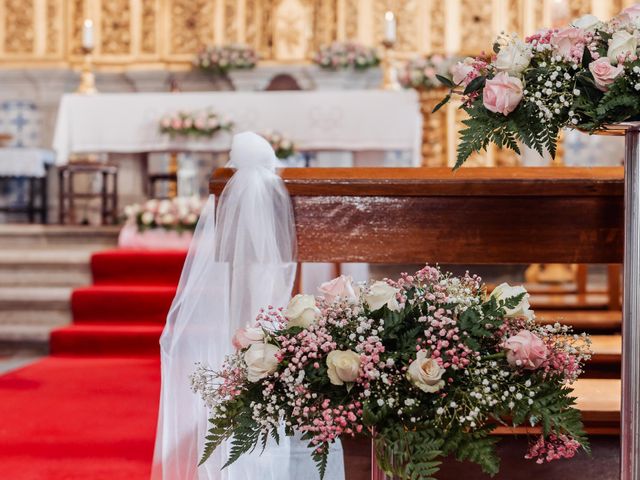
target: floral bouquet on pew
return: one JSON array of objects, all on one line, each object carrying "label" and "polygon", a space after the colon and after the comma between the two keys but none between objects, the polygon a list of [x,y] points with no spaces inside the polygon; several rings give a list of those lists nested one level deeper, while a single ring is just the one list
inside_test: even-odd
[{"label": "floral bouquet on pew", "polygon": [[198,67],[203,71],[219,75],[225,74],[229,71],[235,69],[251,69],[255,67],[259,58],[257,53],[249,46],[232,44],[234,45],[216,46],[203,46],[197,53],[193,61],[194,66]]},{"label": "floral bouquet on pew", "polygon": [[365,70],[377,66],[380,62],[380,58],[376,49],[362,45],[356,42],[350,41],[345,42],[334,42],[329,45],[322,46],[313,57],[313,62],[325,69],[333,70],[346,69]]},{"label": "floral bouquet on pew", "polygon": [[153,229],[160,228],[166,230],[181,232],[186,231],[193,231],[196,227],[203,204],[199,198],[195,197],[188,198],[182,197],[176,197],[172,199],[164,199],[160,200],[154,199],[149,200],[142,204],[135,204],[125,207],[125,214],[129,223],[135,224],[140,232]]},{"label": "floral bouquet on pew", "polygon": [[445,56],[436,54],[425,57],[417,58],[406,62],[398,75],[398,81],[403,88],[412,88],[420,90],[427,90],[444,87],[437,76],[450,76],[452,67],[460,60],[460,57],[452,56]]},{"label": "floral bouquet on pew", "polygon": [[262,134],[262,135],[271,145],[275,153],[277,158],[282,159],[286,159],[290,157],[296,153],[296,148],[295,143],[278,132],[272,131],[268,131]]},{"label": "floral bouquet on pew", "polygon": [[164,116],[160,122],[160,132],[172,136],[184,136],[211,137],[216,133],[222,130],[231,130],[234,124],[229,120],[216,114],[209,110],[191,112],[179,111],[173,114]]},{"label": "floral bouquet on pew", "polygon": [[591,133],[605,129],[608,125],[631,120],[640,120],[640,60],[638,56],[638,41],[640,37],[640,3],[627,8],[608,22],[603,22],[591,15],[585,15],[566,28],[544,30],[522,40],[515,35],[499,37],[493,46],[494,54],[465,59],[454,67],[452,77],[439,76],[441,80],[451,91],[433,111],[445,104],[455,95],[461,97],[462,107],[469,115],[460,134],[456,167],[460,167],[473,152],[485,149],[490,142],[519,151],[518,143],[522,142],[542,155],[547,151],[554,157],[559,130],[566,127],[577,128]]},{"label": "floral bouquet on pew", "polygon": [[287,433],[300,432],[307,441],[321,479],[327,464],[329,445],[342,436],[364,436],[373,438],[378,465],[386,474],[405,479],[430,479],[437,473],[441,458],[449,456],[478,463],[488,475],[500,471],[492,430],[499,425],[535,427],[539,431],[525,457],[540,462],[572,457],[579,448],[589,449],[579,411],[575,408],[569,385],[581,374],[583,364],[590,356],[589,337],[573,335],[566,325],[541,326],[535,322],[525,289],[502,284],[488,296],[478,276],[454,277],[428,265],[415,274],[359,286],[343,276],[321,286],[322,296],[296,295],[285,309],[269,307],[260,313],[254,325],[237,332],[233,341],[236,349],[219,372],[200,364],[192,377],[192,385],[211,409],[210,426],[202,463],[224,439],[232,442],[229,465],[245,453],[265,445],[270,435],[278,441],[278,426],[284,424]]}]

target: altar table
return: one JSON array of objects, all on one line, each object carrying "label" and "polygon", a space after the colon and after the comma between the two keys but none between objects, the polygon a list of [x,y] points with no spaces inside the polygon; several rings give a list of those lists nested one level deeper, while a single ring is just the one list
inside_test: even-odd
[{"label": "altar table", "polygon": [[102,94],[90,95],[68,94],[63,96],[60,104],[52,148],[57,151],[57,164],[65,164],[70,154],[103,152],[110,153],[137,153],[181,151],[223,152],[230,149],[231,134],[222,131],[209,140],[199,140],[192,138],[172,138],[159,132],[159,122],[162,116],[181,110],[186,111],[208,109],[233,121],[235,132],[250,130],[261,132],[275,130],[292,139],[301,151],[337,151],[410,151],[416,165],[420,164],[420,148],[422,136],[422,120],[417,94],[413,91],[352,90],[348,91],[226,92]]}]

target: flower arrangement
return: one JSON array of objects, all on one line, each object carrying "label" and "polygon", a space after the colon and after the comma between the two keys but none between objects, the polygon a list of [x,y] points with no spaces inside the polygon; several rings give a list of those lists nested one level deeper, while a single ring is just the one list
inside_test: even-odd
[{"label": "flower arrangement", "polygon": [[262,135],[271,145],[275,152],[277,158],[282,159],[286,159],[290,157],[296,153],[296,148],[294,143],[289,139],[283,136],[279,133],[274,131],[268,131],[262,134]]},{"label": "flower arrangement", "polygon": [[220,75],[225,74],[230,70],[235,69],[249,69],[254,68],[259,59],[258,55],[254,50],[247,46],[233,44],[235,45],[215,46],[203,46],[197,53],[193,61],[194,66],[198,67],[204,71]]},{"label": "flower arrangement", "polygon": [[181,232],[194,230],[198,221],[199,215],[203,205],[201,199],[194,197],[190,198],[180,197],[176,197],[172,199],[151,199],[142,204],[135,204],[125,207],[125,215],[130,223],[135,224],[140,232],[151,229],[161,228],[161,229]]},{"label": "flower arrangement", "polygon": [[555,156],[557,137],[561,128],[570,127],[593,133],[605,129],[610,124],[640,119],[640,61],[638,57],[638,40],[640,36],[640,3],[627,8],[608,22],[603,22],[591,15],[585,15],[566,28],[541,31],[523,40],[514,35],[499,37],[494,45],[494,55],[466,59],[454,66],[452,77],[439,77],[451,91],[436,108],[440,108],[455,94],[462,97],[462,107],[469,116],[460,135],[456,167],[460,167],[472,153],[486,148],[489,142],[512,149],[519,153],[518,142],[522,142],[542,155],[546,149],[551,155]]},{"label": "flower arrangement", "polygon": [[438,80],[437,75],[443,76],[447,76],[451,74],[451,69],[458,61],[459,57],[434,54],[426,57],[418,58],[408,61],[399,72],[398,79],[401,86],[405,88],[423,89],[426,90],[441,87],[443,87],[442,83]]},{"label": "flower arrangement", "polygon": [[212,112],[207,110],[194,112],[178,111],[173,114],[164,116],[160,121],[160,132],[172,136],[177,136],[179,135],[186,136],[210,137],[221,130],[232,130],[233,124],[231,121]]},{"label": "flower arrangement", "polygon": [[323,46],[317,51],[313,57],[313,62],[320,66],[321,68],[334,70],[343,69],[365,70],[379,65],[380,61],[377,50],[352,41],[345,42],[334,42],[329,45]]},{"label": "flower arrangement", "polygon": [[192,377],[192,385],[211,409],[211,425],[202,461],[206,460],[220,443],[228,438],[233,443],[228,465],[272,436],[283,421],[287,433],[298,431],[308,443],[322,478],[327,464],[329,445],[341,436],[372,436],[379,466],[387,474],[409,479],[427,478],[437,472],[440,458],[449,455],[478,463],[489,475],[499,472],[499,460],[494,449],[497,438],[489,435],[497,423],[540,427],[540,435],[533,440],[526,456],[539,462],[572,457],[580,447],[588,450],[588,443],[568,385],[580,375],[583,363],[590,357],[590,338],[571,334],[570,327],[537,325],[524,288],[501,284],[488,296],[478,276],[454,277],[428,265],[413,275],[404,274],[398,281],[384,280],[360,286],[344,275],[320,286],[321,296],[296,295],[285,309],[268,308],[260,312],[254,325],[237,331],[233,341],[236,349],[219,372],[200,364]]}]

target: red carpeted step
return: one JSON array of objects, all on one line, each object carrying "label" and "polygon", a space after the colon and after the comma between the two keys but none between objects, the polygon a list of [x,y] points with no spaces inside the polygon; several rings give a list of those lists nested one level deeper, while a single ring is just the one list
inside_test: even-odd
[{"label": "red carpeted step", "polygon": [[76,324],[51,331],[50,348],[52,355],[93,355],[98,356],[121,355],[159,355],[159,339],[163,329],[163,325],[147,324],[118,324],[110,323],[106,324],[95,323],[91,324]]},{"label": "red carpeted step", "polygon": [[91,264],[94,284],[127,284],[150,285],[177,285],[186,256],[186,251],[168,250],[137,250],[119,249],[100,252],[93,254]]},{"label": "red carpeted step", "polygon": [[70,358],[50,357],[22,369],[0,376],[0,411],[2,415],[0,423],[0,478],[10,480],[148,480],[150,476],[160,387],[160,369],[158,356],[129,358],[115,357],[87,357],[75,356]]},{"label": "red carpeted step", "polygon": [[74,289],[71,300],[74,323],[114,322],[155,323],[164,325],[176,288],[175,286],[147,285],[143,286],[129,285],[101,285]]}]

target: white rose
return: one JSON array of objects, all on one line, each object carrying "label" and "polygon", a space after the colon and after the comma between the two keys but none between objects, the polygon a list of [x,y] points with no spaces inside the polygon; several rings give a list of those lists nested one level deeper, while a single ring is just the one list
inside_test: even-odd
[{"label": "white rose", "polygon": [[263,343],[265,337],[264,330],[260,327],[248,327],[244,328],[241,328],[236,331],[232,340],[232,343],[236,349],[240,350],[248,347],[252,344],[257,343]]},{"label": "white rose", "polygon": [[153,222],[155,217],[154,217],[153,213],[149,212],[144,212],[141,217],[141,220],[144,225],[151,225]]},{"label": "white rose", "polygon": [[603,24],[596,16],[590,14],[586,14],[572,22],[571,25],[577,28],[579,28],[585,31],[591,32]]},{"label": "white rose", "polygon": [[166,199],[159,201],[158,212],[160,214],[164,214],[169,213],[172,209],[173,206],[171,201]]},{"label": "white rose", "polygon": [[350,350],[344,351],[334,350],[328,354],[326,361],[328,369],[328,374],[330,381],[333,385],[342,385],[346,383],[354,382],[358,377],[360,366],[360,355]]},{"label": "white rose", "polygon": [[423,391],[429,393],[433,393],[438,391],[446,384],[442,377],[446,370],[434,359],[428,358],[426,351],[421,350],[416,354],[416,359],[409,366],[407,373],[407,377],[412,384]]},{"label": "white rose", "polygon": [[528,319],[533,319],[535,313],[530,308],[529,299],[529,295],[524,287],[520,286],[511,286],[506,283],[502,283],[496,287],[491,294],[491,297],[496,298],[496,300],[505,300],[519,295],[525,293],[519,304],[513,308],[505,308],[505,315],[508,317],[524,317]]},{"label": "white rose", "polygon": [[504,71],[516,75],[518,75],[529,66],[532,55],[530,49],[521,40],[517,40],[501,48],[496,58],[495,63],[496,68],[500,71]]},{"label": "white rose", "polygon": [[399,292],[399,289],[393,287],[383,281],[377,281],[372,284],[367,292],[363,297],[364,300],[369,307],[371,311],[375,311],[386,305],[391,311],[399,311],[400,309],[396,296]]},{"label": "white rose", "polygon": [[271,344],[259,343],[253,343],[244,354],[244,360],[247,366],[247,379],[251,382],[256,382],[268,376],[276,371],[278,362],[276,354],[279,350],[277,346]]},{"label": "white rose", "polygon": [[629,54],[635,54],[637,47],[637,40],[635,36],[624,30],[620,30],[615,32],[609,41],[609,46],[607,56],[613,65],[617,64],[619,56]]},{"label": "white rose", "polygon": [[285,312],[285,316],[289,321],[289,326],[297,326],[307,328],[313,324],[320,312],[316,305],[314,295],[308,295],[298,294],[291,299]]}]

